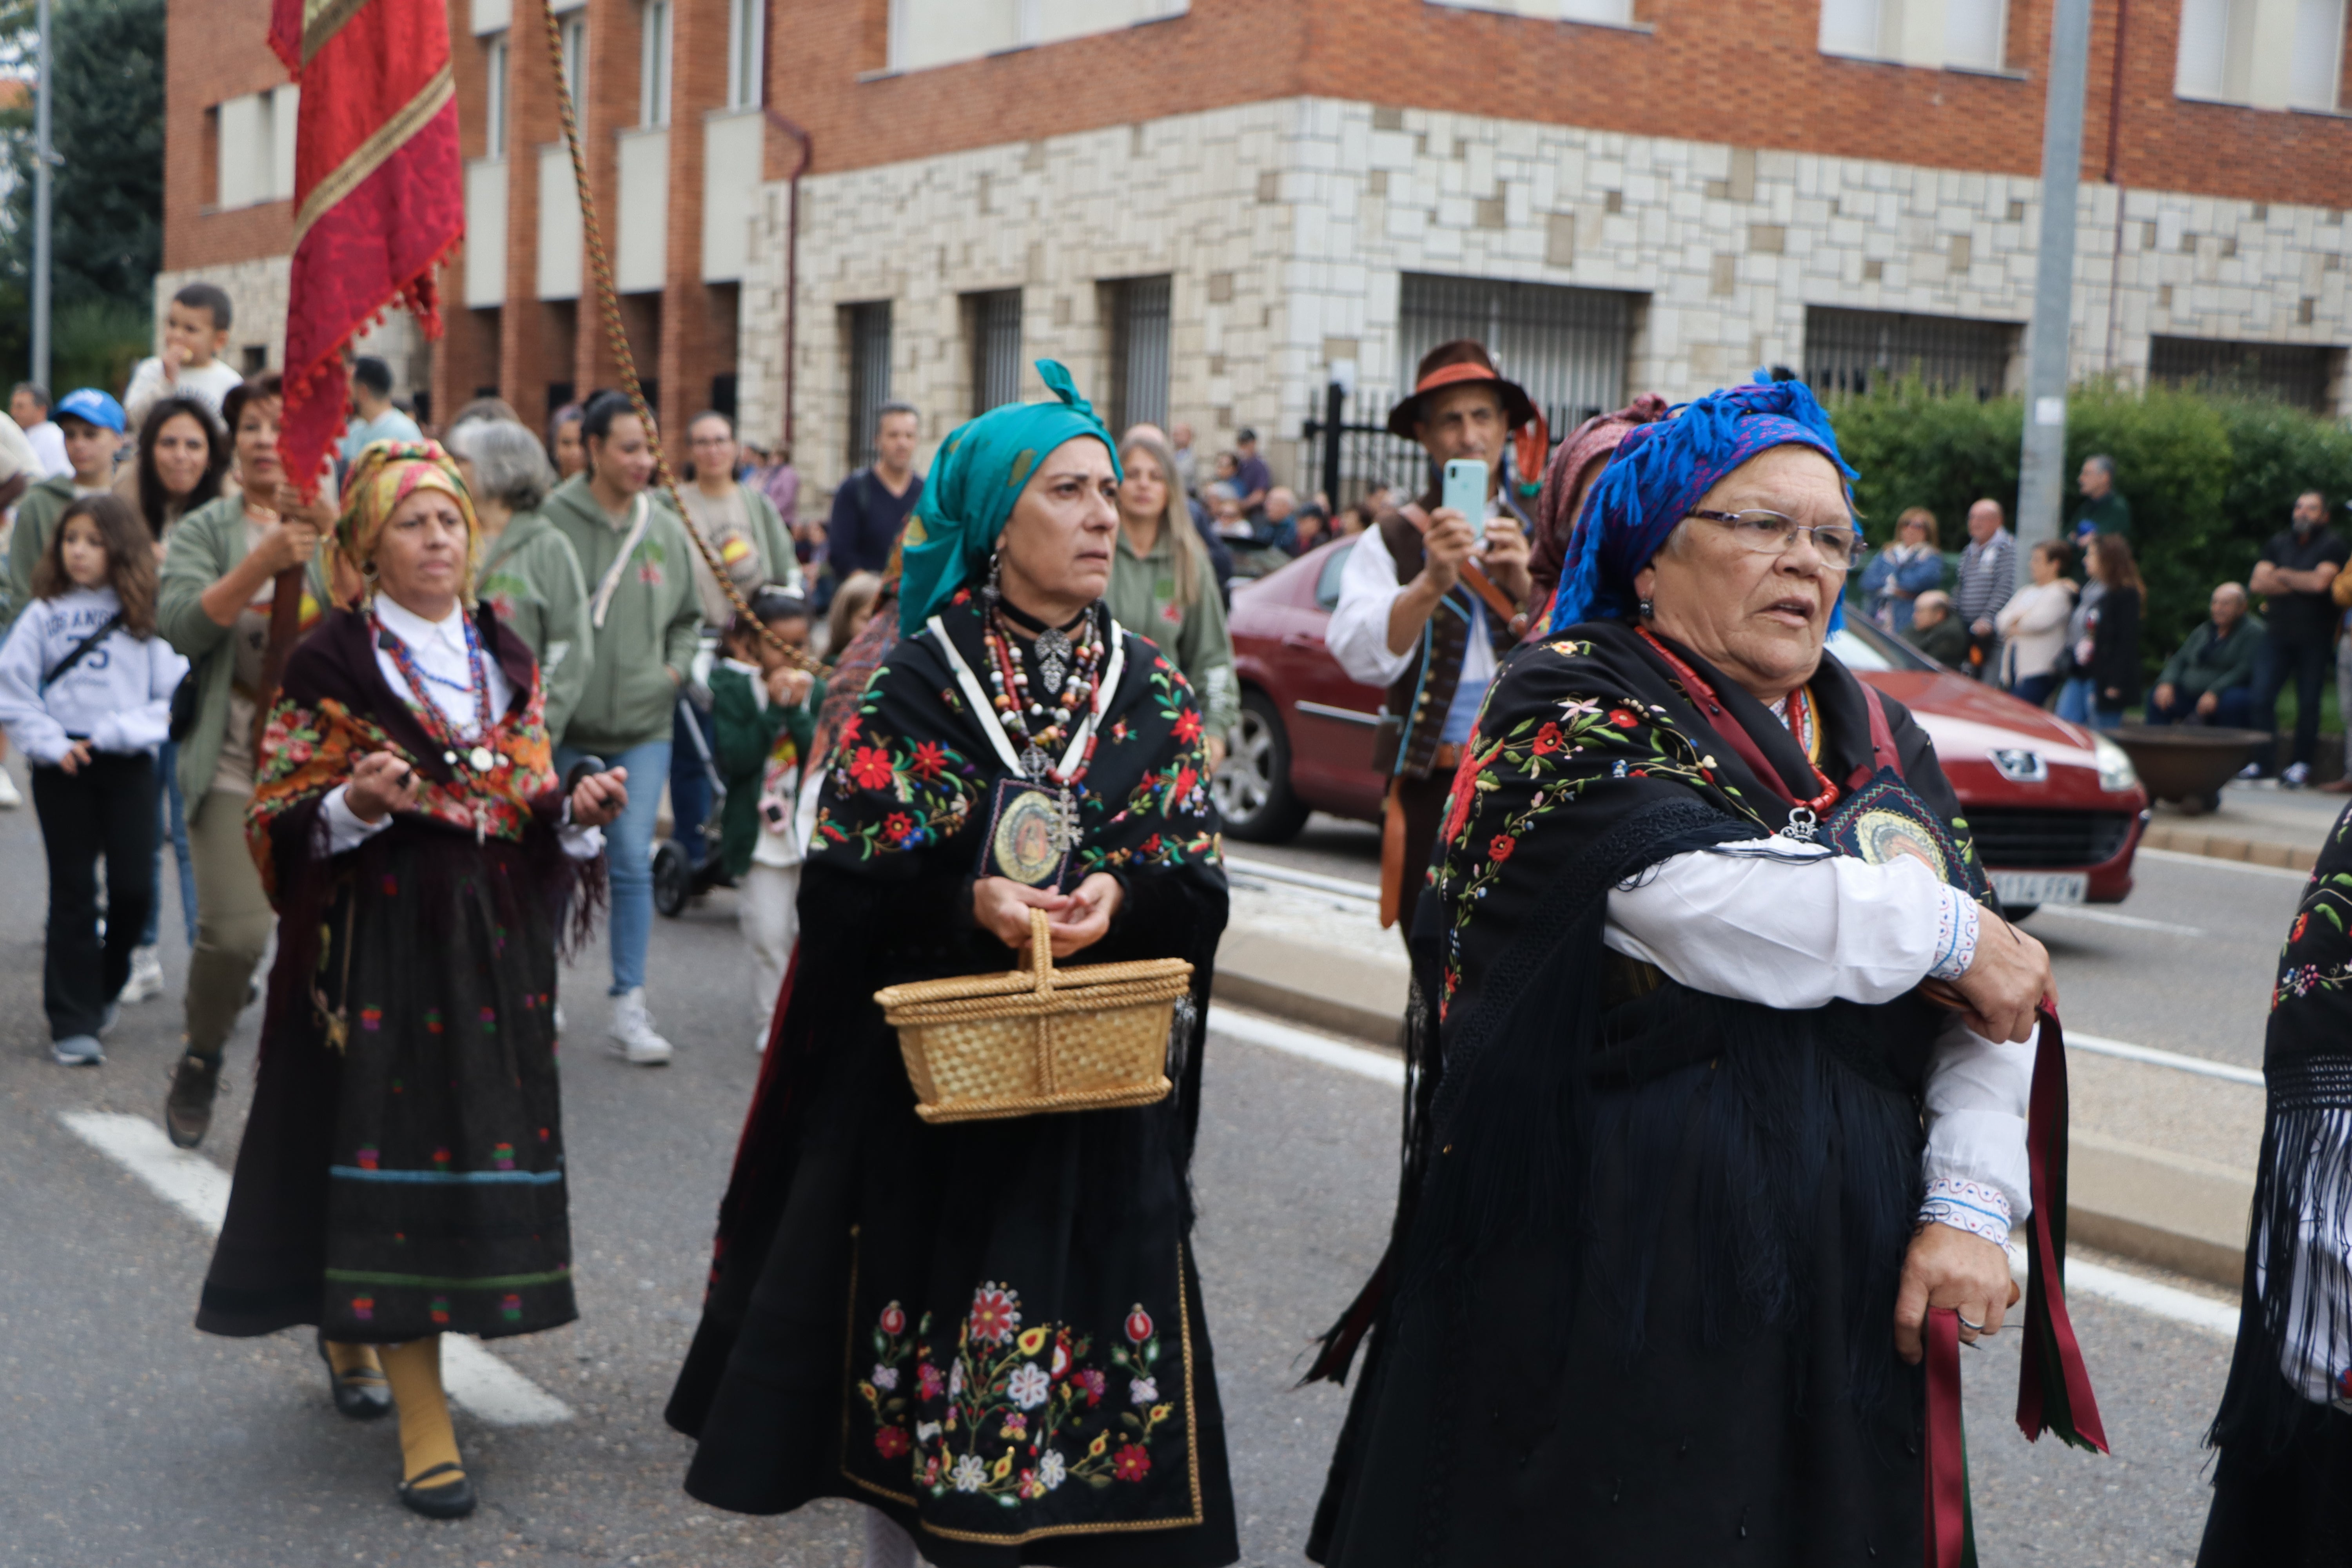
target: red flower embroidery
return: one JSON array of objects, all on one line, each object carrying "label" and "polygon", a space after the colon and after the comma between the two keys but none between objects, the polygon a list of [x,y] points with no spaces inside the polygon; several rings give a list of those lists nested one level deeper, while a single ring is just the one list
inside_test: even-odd
[{"label": "red flower embroidery", "polygon": [[1189,764],[1181,768],[1174,784],[1173,794],[1179,801],[1190,794],[1197,782],[1197,773]]},{"label": "red flower embroidery", "polygon": [[1085,1392],[1089,1406],[1097,1405],[1103,1398],[1106,1387],[1106,1375],[1100,1369],[1086,1368],[1080,1370],[1076,1375],[1075,1381]]},{"label": "red flower embroidery", "polygon": [[1125,1331],[1130,1342],[1139,1345],[1152,1336],[1153,1323],[1150,1315],[1139,1304],[1133,1308],[1125,1323]]},{"label": "red flower embroidery", "polygon": [[1013,1293],[992,1285],[984,1284],[976,1290],[970,1316],[970,1329],[973,1338],[987,1343],[1000,1344],[1009,1340],[1019,1327],[1018,1298]]},{"label": "red flower embroidery", "polygon": [[892,781],[892,771],[887,752],[879,746],[858,747],[851,763],[849,772],[861,788],[878,790],[887,786]]},{"label": "red flower embroidery", "polygon": [[879,1321],[880,1326],[886,1334],[895,1336],[904,1331],[906,1321],[904,1310],[898,1302],[893,1300],[882,1311]]},{"label": "red flower embroidery", "polygon": [[1490,859],[1497,863],[1506,862],[1516,850],[1516,838],[1509,834],[1497,835],[1491,840],[1488,851]]},{"label": "red flower embroidery", "polygon": [[1175,736],[1181,742],[1190,743],[1200,737],[1202,727],[1201,719],[1197,711],[1188,709],[1179,714],[1174,726]]},{"label": "red flower embroidery", "polygon": [[1611,710],[1608,721],[1621,729],[1630,729],[1637,726],[1640,721],[1633,713],[1622,709],[1615,709]]},{"label": "red flower embroidery", "polygon": [[896,1459],[905,1455],[912,1446],[909,1436],[902,1426],[886,1426],[877,1429],[875,1436],[875,1446],[878,1454],[886,1459]]},{"label": "red flower embroidery", "polygon": [[2306,912],[2298,915],[2291,931],[2289,940],[2290,944],[2301,941],[2308,925],[2309,916]]},{"label": "red flower embroidery", "polygon": [[925,741],[916,746],[908,763],[908,771],[919,779],[928,782],[936,778],[946,770],[945,750],[940,742]]},{"label": "red flower embroidery", "polygon": [[944,1375],[935,1366],[929,1363],[919,1363],[918,1375],[921,1398],[927,1401],[938,1399],[944,1392],[946,1382]]},{"label": "red flower embroidery", "polygon": [[839,743],[845,747],[855,743],[859,735],[862,721],[862,715],[854,714],[844,721],[839,731]]},{"label": "red flower embroidery", "polygon": [[884,835],[893,845],[901,842],[913,831],[916,826],[912,818],[903,813],[893,813],[886,820],[884,826]]},{"label": "red flower embroidery", "polygon": [[1131,1443],[1122,1447],[1114,1458],[1114,1470],[1118,1479],[1133,1482],[1141,1480],[1150,1470],[1150,1461],[1144,1448]]},{"label": "red flower embroidery", "polygon": [[1538,731],[1533,740],[1532,748],[1537,755],[1547,755],[1563,749],[1565,741],[1558,724],[1553,722],[1546,722]]}]

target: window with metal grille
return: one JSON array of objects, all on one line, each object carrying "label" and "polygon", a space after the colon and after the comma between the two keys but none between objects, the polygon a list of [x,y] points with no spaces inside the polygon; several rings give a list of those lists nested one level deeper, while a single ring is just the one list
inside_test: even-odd
[{"label": "window with metal grille", "polygon": [[879,409],[890,398],[891,340],[891,304],[887,300],[850,305],[844,309],[844,334],[848,354],[850,416],[848,437],[848,465],[853,468],[867,466],[875,460],[875,444]]},{"label": "window with metal grille", "polygon": [[2197,386],[2267,397],[2320,413],[2328,411],[2334,357],[2341,351],[2327,347],[2158,336],[2151,338],[2149,379],[2162,384]]},{"label": "window with metal grille", "polygon": [[972,414],[976,415],[1019,399],[1022,362],[1023,293],[1018,289],[1005,289],[965,295],[967,335],[971,347]]},{"label": "window with metal grille", "polygon": [[1817,395],[1862,394],[1915,374],[1934,391],[1969,391],[1981,399],[2003,394],[2021,328],[2012,323],[1810,306],[1805,316],[1804,376]]},{"label": "window with metal grille", "polygon": [[1398,386],[1410,390],[1420,358],[1441,343],[1465,337],[1484,343],[1502,374],[1524,388],[1544,415],[1556,438],[1589,416],[1622,405],[1633,297],[1619,292],[1464,278],[1407,274],[1401,277]]},{"label": "window with metal grille", "polygon": [[1119,433],[1138,423],[1167,425],[1170,374],[1171,279],[1164,276],[1114,280],[1102,286],[1108,334],[1110,428]]}]

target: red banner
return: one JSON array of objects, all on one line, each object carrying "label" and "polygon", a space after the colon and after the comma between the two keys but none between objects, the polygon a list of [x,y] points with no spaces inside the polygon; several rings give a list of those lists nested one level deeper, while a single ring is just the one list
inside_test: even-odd
[{"label": "red banner", "polygon": [[290,480],[313,494],[330,450],[344,429],[348,396],[341,355],[350,341],[395,304],[407,307],[429,339],[441,333],[436,269],[463,236],[463,196],[457,110],[445,0],[274,0],[269,42],[302,88],[297,137],[294,237],[288,308],[281,455]]}]

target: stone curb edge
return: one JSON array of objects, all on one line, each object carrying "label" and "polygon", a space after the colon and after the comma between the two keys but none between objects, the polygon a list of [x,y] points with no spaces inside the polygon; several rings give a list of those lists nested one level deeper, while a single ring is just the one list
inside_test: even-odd
[{"label": "stone curb edge", "polygon": [[2311,870],[2318,852],[2318,846],[2290,845],[2205,832],[2192,827],[2151,824],[2144,831],[2138,847],[2302,871]]}]

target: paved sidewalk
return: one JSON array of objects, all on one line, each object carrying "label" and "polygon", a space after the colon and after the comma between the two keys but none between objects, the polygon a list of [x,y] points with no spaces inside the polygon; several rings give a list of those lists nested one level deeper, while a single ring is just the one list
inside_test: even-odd
[{"label": "paved sidewalk", "polygon": [[2307,870],[2347,804],[2347,797],[2311,790],[2287,790],[2270,781],[2251,781],[2226,785],[2220,808],[2210,813],[2190,814],[2169,803],[2158,803],[2142,847]]}]

